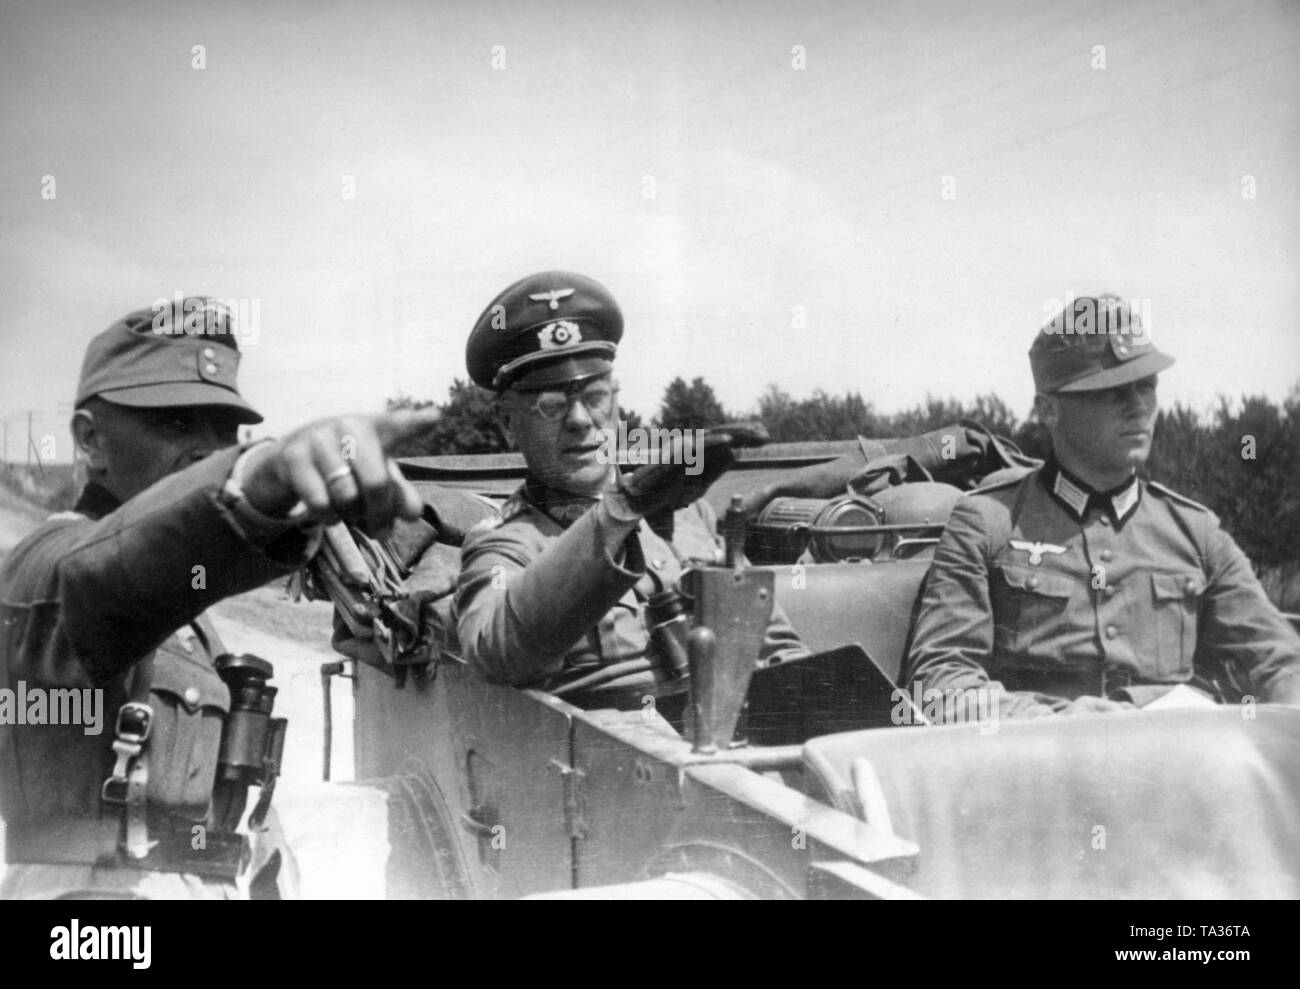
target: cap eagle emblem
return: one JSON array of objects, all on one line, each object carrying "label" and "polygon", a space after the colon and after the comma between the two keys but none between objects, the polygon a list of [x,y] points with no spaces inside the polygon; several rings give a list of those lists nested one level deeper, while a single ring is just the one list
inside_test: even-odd
[{"label": "cap eagle emblem", "polygon": [[544,302],[549,303],[549,308],[553,311],[559,311],[559,301],[573,295],[576,289],[571,288],[564,288],[562,289],[555,289],[545,292],[529,294],[528,298],[533,301]]}]

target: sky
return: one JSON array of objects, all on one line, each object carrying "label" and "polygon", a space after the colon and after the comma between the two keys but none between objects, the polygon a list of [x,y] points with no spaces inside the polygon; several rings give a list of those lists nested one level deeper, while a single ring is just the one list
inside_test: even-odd
[{"label": "sky", "polygon": [[1036,330],[1068,296],[1110,292],[1146,302],[1154,343],[1179,361],[1161,380],[1161,399],[1208,410],[1217,395],[1285,398],[1300,381],[1297,265],[1300,165],[1300,4],[1292,2],[968,2],[340,3],[270,2],[0,3],[0,406],[12,458],[21,459],[29,410],[36,437],[55,436],[58,460],[70,458],[66,424],[86,342],[120,316],[178,292],[239,300],[258,320],[244,339],[241,391],[267,418],[259,433],[274,435],[321,414],[380,409],[395,394],[440,400],[464,369],[464,343],[475,318],[502,287],[531,272],[558,267],[596,277],[619,299],[627,325],[617,364],[624,406],[652,415],[671,378],[704,376],[728,408],[745,412],[772,383],[795,396],[855,391],[886,413],[925,399],[997,393],[1022,417],[1033,402],[1026,352]]}]

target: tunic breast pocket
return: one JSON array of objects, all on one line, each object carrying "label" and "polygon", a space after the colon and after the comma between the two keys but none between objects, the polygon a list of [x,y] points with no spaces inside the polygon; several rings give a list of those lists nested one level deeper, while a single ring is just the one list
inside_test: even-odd
[{"label": "tunic breast pocket", "polygon": [[150,806],[193,821],[204,821],[208,815],[219,752],[222,727],[230,705],[229,690],[209,664],[173,652],[168,643],[159,649],[154,665],[150,704],[154,711],[153,725],[148,746],[148,798]]},{"label": "tunic breast pocket", "polygon": [[1068,578],[1033,567],[1002,565],[992,593],[992,602],[995,620],[995,655],[1002,661],[1010,660],[1022,665],[1054,667],[1057,663],[1053,650],[1041,648],[1043,643],[1051,643],[1066,620],[1072,584]]},{"label": "tunic breast pocket", "polygon": [[1205,589],[1204,575],[1198,573],[1178,574],[1151,574],[1153,619],[1150,628],[1152,638],[1153,660],[1158,676],[1185,673],[1191,670],[1196,646],[1200,599]]}]

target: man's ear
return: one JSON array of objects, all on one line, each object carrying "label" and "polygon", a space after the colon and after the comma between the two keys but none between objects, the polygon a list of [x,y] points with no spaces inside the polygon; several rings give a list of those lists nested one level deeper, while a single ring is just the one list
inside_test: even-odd
[{"label": "man's ear", "polygon": [[1059,422],[1060,410],[1060,403],[1058,397],[1054,395],[1036,394],[1034,401],[1035,412],[1039,420],[1050,430],[1054,430]]},{"label": "man's ear", "polygon": [[107,468],[107,459],[103,449],[102,436],[93,412],[86,409],[79,409],[74,412],[70,425],[75,445],[85,461],[89,472],[104,472]]}]

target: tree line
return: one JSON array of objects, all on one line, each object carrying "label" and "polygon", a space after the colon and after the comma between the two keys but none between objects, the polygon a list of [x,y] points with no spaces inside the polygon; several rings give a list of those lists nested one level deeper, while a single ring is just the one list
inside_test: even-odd
[{"label": "tree line", "polygon": [[[1160,412],[1146,475],[1213,509],[1261,573],[1285,581],[1300,568],[1300,387],[1299,383],[1281,405],[1261,396],[1243,396],[1239,402],[1220,397],[1217,407],[1204,414],[1178,402]],[[726,409],[703,377],[687,381],[679,376],[666,387],[657,412],[648,424],[665,428],[705,428],[740,419],[761,421],[775,443],[916,435],[967,418],[977,419],[995,433],[1013,440],[1025,454],[1042,458],[1051,444],[1045,428],[1031,414],[1022,418],[995,394],[979,395],[971,403],[929,396],[915,406],[893,413],[880,413],[856,391],[837,395],[818,390],[800,399],[770,384],[751,410]],[[447,401],[440,404],[444,418],[419,447],[398,452],[407,456],[504,452],[510,448],[494,416],[492,394],[458,378],[451,386]],[[388,401],[389,409],[427,407],[435,403],[400,395]],[[620,406],[620,414],[630,429],[645,424],[639,414]]]}]

